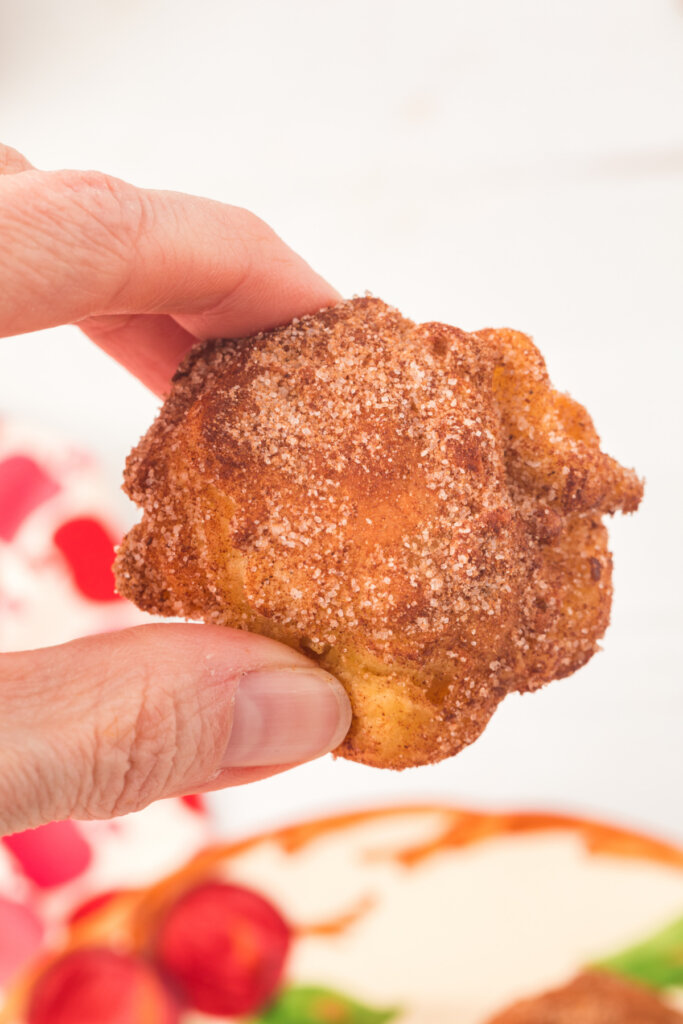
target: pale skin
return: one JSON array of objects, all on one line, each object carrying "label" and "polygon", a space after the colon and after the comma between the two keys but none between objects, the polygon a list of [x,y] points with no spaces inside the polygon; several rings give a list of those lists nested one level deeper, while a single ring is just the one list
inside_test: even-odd
[{"label": "pale skin", "polygon": [[[0,835],[65,817],[104,818],[140,809],[158,798],[252,782],[328,752],[341,742],[350,724],[350,707],[341,684],[290,649],[261,637],[214,626],[156,624],[75,641],[59,647],[0,655]],[[13,149],[0,145],[0,336],[20,335],[62,324],[75,324],[94,342],[162,397],[180,360],[197,339],[248,335],[337,302],[340,296],[258,218],[243,209],[179,193],[144,190],[95,171],[39,171]]]}]

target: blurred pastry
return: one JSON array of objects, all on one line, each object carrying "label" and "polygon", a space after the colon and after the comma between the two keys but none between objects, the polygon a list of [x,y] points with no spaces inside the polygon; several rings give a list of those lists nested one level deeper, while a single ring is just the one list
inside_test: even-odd
[{"label": "blurred pastry", "polygon": [[490,1020],[489,1024],[683,1024],[683,1015],[664,1003],[656,993],[642,986],[602,971],[588,971],[579,975],[567,985],[532,999],[521,1001]]}]

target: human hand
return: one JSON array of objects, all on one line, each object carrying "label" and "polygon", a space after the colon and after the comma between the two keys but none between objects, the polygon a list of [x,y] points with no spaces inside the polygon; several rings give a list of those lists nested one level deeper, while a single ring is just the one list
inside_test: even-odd
[{"label": "human hand", "polygon": [[[217,626],[156,624],[79,640],[57,647],[0,656],[0,832],[13,832],[64,817],[105,818],[137,810],[162,797],[221,788],[263,778],[336,748],[349,728],[351,715],[347,696],[338,682],[291,649],[262,637]],[[17,335],[65,323],[76,323],[88,336],[157,393],[163,395],[182,356],[199,338],[247,335],[339,301],[339,296],[260,220],[242,209],[182,194],[139,189],[97,172],[35,170],[20,154],[0,144],[0,336]]]}]

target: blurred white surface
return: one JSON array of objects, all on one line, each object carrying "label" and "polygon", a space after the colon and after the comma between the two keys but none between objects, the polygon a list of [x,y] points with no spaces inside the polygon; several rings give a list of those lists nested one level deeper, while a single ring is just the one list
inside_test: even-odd
[{"label": "blurred white surface", "polygon": [[[218,798],[229,831],[272,824],[329,808],[440,796],[471,804],[562,807],[596,813],[683,839],[683,689],[679,653],[683,560],[681,548],[681,295],[683,280],[683,4],[678,0],[482,0],[478,3],[396,0],[201,2],[174,0],[5,0],[0,6],[0,122],[5,140],[42,167],[97,167],[141,184],[204,194],[254,209],[346,294],[369,289],[418,319],[443,319],[467,328],[508,324],[535,334],[556,383],[589,406],[609,451],[647,476],[646,501],[635,519],[612,524],[617,594],[605,650],[577,675],[529,698],[509,697],[480,741],[449,763],[396,775],[329,760]],[[118,480],[125,455],[154,416],[156,401],[70,327],[4,341],[0,347],[0,409],[88,442]]]}]

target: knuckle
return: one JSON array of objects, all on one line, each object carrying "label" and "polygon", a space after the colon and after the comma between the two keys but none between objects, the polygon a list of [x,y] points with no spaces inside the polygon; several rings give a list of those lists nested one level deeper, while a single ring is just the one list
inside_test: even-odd
[{"label": "knuckle", "polygon": [[70,249],[75,255],[76,262],[87,265],[91,274],[94,266],[100,271],[99,280],[102,287],[102,309],[91,309],[91,313],[115,310],[120,299],[124,297],[134,275],[139,239],[148,229],[149,207],[141,191],[121,180],[98,171],[65,170],[46,173],[46,183],[48,188],[47,207],[58,220],[60,232],[68,231],[71,238]]},{"label": "knuckle", "polygon": [[[91,656],[81,648],[75,661],[70,646],[49,649],[50,657],[22,654],[4,654],[0,660],[0,833],[35,826],[56,818],[109,818],[141,809],[154,800],[198,787],[216,772],[233,703],[220,697],[225,693],[224,678],[198,673],[195,659],[180,660],[158,643],[149,643],[150,633],[132,630],[120,635],[105,660],[96,644],[97,672],[93,677]],[[53,678],[69,678],[63,693],[55,693]]]},{"label": "knuckle", "polygon": [[93,234],[93,241],[103,240],[108,244],[119,241],[128,245],[138,234],[143,212],[143,204],[138,190],[122,181],[98,171],[66,170],[50,172],[51,183],[67,202],[81,212]]},{"label": "knuckle", "polygon": [[11,174],[18,173],[30,169],[31,165],[18,151],[7,145],[0,143],[0,175]]},{"label": "knuckle", "polygon": [[126,814],[144,807],[156,799],[168,795],[180,786],[192,764],[193,754],[201,743],[202,727],[197,707],[190,700],[160,686],[157,674],[153,669],[138,666],[138,672],[146,676],[136,698],[136,706],[130,710],[113,736],[110,723],[103,725],[95,737],[94,762],[90,790],[81,801],[87,817],[106,818]]},{"label": "knuckle", "polygon": [[78,197],[85,202],[92,200],[97,201],[107,196],[115,200],[120,194],[121,186],[125,187],[125,183],[97,170],[64,169],[47,172],[47,176],[51,180],[55,187],[67,194]]}]

